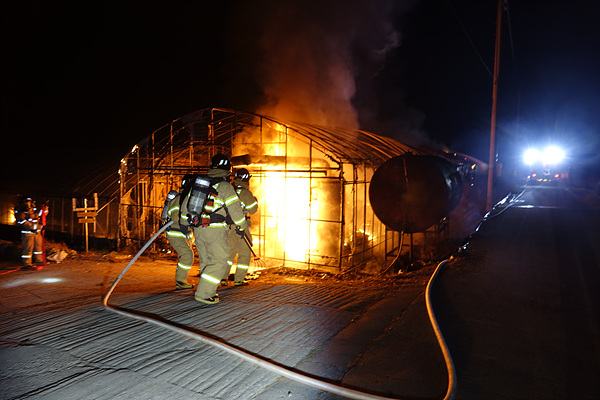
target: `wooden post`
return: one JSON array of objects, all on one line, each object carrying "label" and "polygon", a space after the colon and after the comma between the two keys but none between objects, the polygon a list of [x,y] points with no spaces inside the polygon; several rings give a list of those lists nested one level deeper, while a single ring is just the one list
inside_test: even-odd
[{"label": "wooden post", "polygon": [[[85,248],[86,254],[88,251],[88,224],[86,223],[84,223],[85,231]],[[87,198],[84,198],[84,208],[87,209]]]}]

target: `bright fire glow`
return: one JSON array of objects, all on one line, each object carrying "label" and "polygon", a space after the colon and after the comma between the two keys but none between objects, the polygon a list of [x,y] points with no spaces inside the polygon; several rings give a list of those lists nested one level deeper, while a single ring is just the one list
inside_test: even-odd
[{"label": "bright fire glow", "polygon": [[313,208],[312,217],[316,218],[314,207],[318,207],[318,202],[310,203],[310,179],[299,175],[286,174],[281,172],[267,172],[263,186],[264,196],[263,200],[266,208],[265,228],[269,234],[266,239],[267,244],[271,251],[267,250],[267,254],[276,255],[283,250],[285,259],[302,262],[307,262],[309,253],[315,252],[318,243],[317,230],[317,223],[309,223],[309,203]]}]

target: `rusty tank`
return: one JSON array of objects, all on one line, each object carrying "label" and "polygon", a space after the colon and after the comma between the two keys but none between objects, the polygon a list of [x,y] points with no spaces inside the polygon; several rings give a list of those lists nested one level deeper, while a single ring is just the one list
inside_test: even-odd
[{"label": "rusty tank", "polygon": [[408,233],[422,232],[438,222],[449,214],[458,204],[462,195],[462,178],[456,165],[438,156],[404,154],[391,158],[382,164],[375,172],[371,180],[369,191],[370,202],[376,216],[389,228],[396,231]]}]

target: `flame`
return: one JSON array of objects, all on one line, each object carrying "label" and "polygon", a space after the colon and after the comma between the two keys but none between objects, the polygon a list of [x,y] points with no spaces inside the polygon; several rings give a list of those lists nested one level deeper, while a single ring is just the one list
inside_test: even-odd
[{"label": "flame", "polygon": [[[264,195],[262,199],[265,209],[265,227],[267,234],[265,239],[266,253],[274,255],[281,254],[284,259],[301,262],[307,262],[309,254],[314,253],[318,244],[317,230],[317,223],[311,223],[309,212],[309,203],[313,208],[320,205],[311,202],[310,179],[299,174],[294,174],[277,171],[266,171],[262,187]],[[313,213],[312,218],[318,215],[318,211]]]},{"label": "flame", "polygon": [[[255,159],[250,161],[246,166],[254,177],[250,183],[250,188],[259,200],[260,208],[261,239],[257,239],[258,228],[253,223],[253,240],[261,244],[262,257],[301,263],[330,262],[339,258],[340,224],[322,219],[326,215],[329,220],[339,218],[339,206],[341,208],[340,187],[331,184],[332,180],[327,181],[327,171],[317,171],[314,166],[328,167],[329,163],[321,152],[310,148],[309,144],[294,135],[285,126],[272,121],[264,121],[261,131],[249,127],[235,137],[233,155],[254,155]],[[330,216],[333,209],[335,217]]]}]

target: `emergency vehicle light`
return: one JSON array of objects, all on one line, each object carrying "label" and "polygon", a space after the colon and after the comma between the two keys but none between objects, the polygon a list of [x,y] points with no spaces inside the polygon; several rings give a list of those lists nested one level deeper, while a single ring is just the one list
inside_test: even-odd
[{"label": "emergency vehicle light", "polygon": [[530,165],[540,160],[540,152],[536,149],[527,149],[524,155],[524,160],[525,164]]},{"label": "emergency vehicle light", "polygon": [[542,155],[541,161],[545,164],[556,164],[560,163],[563,159],[564,158],[564,154],[563,150],[557,147],[553,146],[545,149]]},{"label": "emergency vehicle light", "polygon": [[563,160],[565,155],[563,150],[555,146],[550,146],[542,151],[534,148],[531,148],[525,151],[523,158],[524,164],[531,165],[539,162],[545,165],[554,164],[558,164]]}]

